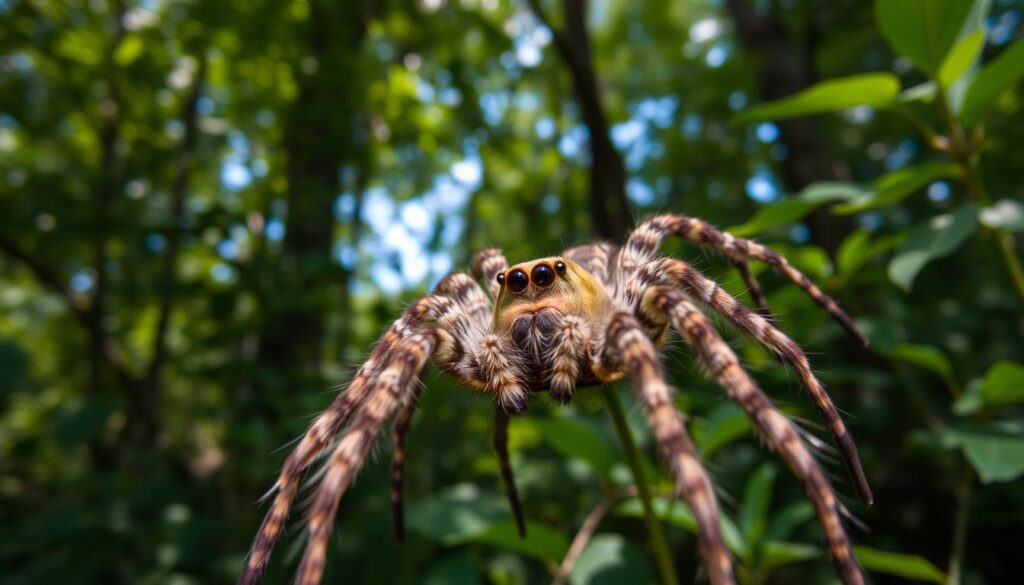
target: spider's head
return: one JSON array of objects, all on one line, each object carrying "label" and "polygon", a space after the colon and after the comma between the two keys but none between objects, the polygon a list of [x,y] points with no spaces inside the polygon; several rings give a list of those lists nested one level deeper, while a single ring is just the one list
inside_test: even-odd
[{"label": "spider's head", "polygon": [[518,264],[497,275],[497,279],[501,287],[495,306],[494,324],[496,331],[507,332],[519,316],[535,315],[549,309],[568,315],[576,315],[589,320],[595,319],[610,305],[610,300],[604,288],[596,278],[577,264],[567,259],[559,257],[550,257]]}]

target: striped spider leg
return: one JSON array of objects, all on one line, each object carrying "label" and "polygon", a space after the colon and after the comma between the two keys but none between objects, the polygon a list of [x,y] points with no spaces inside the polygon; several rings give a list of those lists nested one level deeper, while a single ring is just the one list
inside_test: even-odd
[{"label": "striped spider leg", "polygon": [[[561,403],[570,401],[577,389],[631,378],[635,394],[670,471],[675,488],[695,513],[700,551],[713,585],[733,584],[732,562],[719,529],[719,512],[712,487],[674,403],[658,351],[673,328],[697,350],[698,358],[730,398],[738,402],[759,432],[799,478],[815,508],[840,577],[849,585],[859,585],[864,580],[839,517],[840,505],[822,469],[811,456],[796,429],[754,383],[696,303],[724,316],[742,331],[778,354],[796,373],[830,427],[861,496],[869,503],[871,496],[852,441],[832,401],[811,370],[806,354],[771,323],[764,298],[746,263],[751,259],[767,262],[808,293],[849,331],[857,333],[839,307],[775,251],[718,231],[704,222],[681,216],[658,216],[642,224],[620,248],[605,242],[572,248],[560,257],[543,258],[510,266],[499,249],[485,249],[473,258],[473,275],[486,283],[487,293],[471,276],[457,272],[441,280],[435,292],[413,303],[380,339],[350,385],[312,424],[288,458],[272,491],[274,499],[256,537],[240,582],[249,585],[260,581],[306,471],[323,455],[326,461],[313,492],[307,519],[308,540],[295,582],[301,585],[315,585],[322,579],[328,543],[340,499],[353,480],[388,418],[394,414],[391,504],[397,540],[404,538],[402,489],[406,439],[422,386],[422,372],[428,361],[469,388],[495,396],[495,426],[492,440],[519,535],[525,536],[526,526],[507,451],[509,417],[525,410],[530,392],[545,392]],[[724,252],[739,270],[761,312],[748,309],[682,260],[655,257],[661,240],[671,233]]]},{"label": "striped spider leg", "polygon": [[673,233],[727,252],[737,259],[745,260],[747,256],[763,260],[784,273],[786,277],[798,285],[859,341],[866,344],[866,340],[836,302],[822,292],[804,275],[791,266],[783,256],[765,246],[721,232],[702,221],[678,215],[661,215],[648,220],[633,232],[620,252],[618,262],[618,291],[624,306],[631,310],[635,309],[646,286],[659,283],[677,285],[727,319],[747,335],[767,346],[795,371],[831,430],[845,465],[861,500],[871,506],[873,497],[858,457],[856,446],[830,397],[813,373],[808,358],[796,343],[778,329],[769,318],[747,308],[711,280],[683,261],[671,258],[656,258],[657,249],[665,235]]},{"label": "striped spider leg", "polygon": [[699,359],[710,375],[744,411],[770,447],[777,452],[798,479],[803,482],[808,497],[813,504],[823,529],[836,567],[844,583],[851,585],[861,585],[864,580],[841,522],[839,504],[826,475],[808,450],[797,431],[783,413],[776,408],[741,366],[734,352],[718,333],[711,322],[682,291],[670,286],[651,286],[643,295],[638,311],[648,321],[663,326],[669,322],[696,351]]}]

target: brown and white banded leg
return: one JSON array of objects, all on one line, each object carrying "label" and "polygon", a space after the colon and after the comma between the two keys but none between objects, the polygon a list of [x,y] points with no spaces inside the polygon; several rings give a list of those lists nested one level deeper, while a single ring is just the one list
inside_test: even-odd
[{"label": "brown and white banded leg", "polygon": [[652,319],[670,318],[673,325],[696,350],[702,364],[730,397],[741,406],[769,446],[777,452],[794,474],[803,482],[807,495],[813,503],[830,549],[834,563],[844,583],[848,585],[861,585],[864,579],[841,521],[839,503],[826,475],[806,447],[797,431],[783,413],[776,408],[742,367],[733,351],[717,332],[710,321],[683,293],[672,287],[660,286],[647,289],[640,309]]},{"label": "brown and white banded leg", "polygon": [[657,351],[637,320],[626,312],[616,312],[608,325],[605,347],[601,353],[602,369],[609,370],[617,366],[626,368],[632,378],[634,391],[651,427],[654,436],[663,456],[670,468],[677,492],[681,494],[689,506],[697,523],[699,545],[712,585],[734,584],[731,559],[722,538],[719,526],[719,514],[711,483],[701,464],[679,413],[674,406],[671,387],[667,384]]},{"label": "brown and white banded leg", "polygon": [[419,397],[423,389],[422,375],[412,383],[414,387],[407,401],[396,416],[392,428],[392,439],[393,445],[392,466],[391,498],[393,527],[396,541],[400,543],[404,542],[405,536],[404,511],[404,478],[405,442],[418,402]]},{"label": "brown and white banded leg", "polygon": [[481,279],[487,287],[492,299],[497,299],[501,288],[496,279],[497,274],[505,271],[508,267],[508,263],[501,250],[496,248],[489,248],[476,253],[472,260],[472,273],[477,279]]},{"label": "brown and white banded leg", "polygon": [[525,520],[509,458],[508,447],[508,428],[510,421],[509,415],[500,403],[495,402],[495,425],[493,430],[492,441],[499,464],[506,495],[516,524],[518,533],[521,538],[525,538],[526,534]]},{"label": "brown and white banded leg", "polygon": [[638,269],[634,277],[627,285],[628,295],[639,297],[647,287],[658,284],[671,284],[679,286],[694,298],[699,300],[727,319],[747,335],[759,341],[772,350],[796,372],[820,414],[824,418],[832,433],[845,465],[853,481],[860,498],[869,505],[873,503],[873,497],[858,456],[856,446],[831,398],[811,369],[809,360],[801,348],[791,339],[765,318],[746,307],[711,280],[686,263],[672,258],[664,258],[647,263]]},{"label": "brown and white banded leg", "polygon": [[308,542],[296,576],[297,585],[319,585],[325,565],[327,544],[334,525],[334,521],[340,498],[364,462],[384,422],[402,402],[404,392],[409,391],[411,381],[415,379],[442,340],[436,329],[424,326],[418,328],[394,350],[391,361],[378,377],[364,405],[353,417],[350,425],[335,448],[325,466],[325,470],[314,495],[308,515]]},{"label": "brown and white banded leg", "polygon": [[768,320],[774,322],[769,306],[758,281],[756,277],[751,271],[747,260],[734,260],[730,260],[740,274],[750,296],[759,313]]},{"label": "brown and white banded leg", "polygon": [[576,382],[579,378],[580,365],[591,337],[589,325],[582,319],[576,316],[568,315],[561,318],[556,339],[551,347],[552,356],[551,361],[552,366],[549,377],[549,394],[557,401],[562,404],[568,403],[572,399]]},{"label": "brown and white banded leg", "polygon": [[617,246],[606,242],[574,247],[564,251],[563,256],[581,266],[608,287],[614,283],[614,273],[612,264],[618,250]]},{"label": "brown and white banded leg", "polygon": [[346,391],[339,394],[328,408],[313,421],[306,433],[286,459],[278,479],[270,493],[276,492],[273,502],[258,531],[239,582],[242,585],[254,585],[260,581],[277,541],[282,533],[290,510],[291,503],[298,491],[303,473],[323,451],[348,421],[352,414],[365,400],[378,377],[391,360],[395,349],[411,334],[412,328],[430,314],[439,313],[451,305],[450,301],[434,294],[414,302],[389,328],[377,342],[368,359],[360,368]]},{"label": "brown and white banded leg", "polygon": [[786,258],[774,250],[750,240],[740,238],[719,230],[705,221],[677,214],[667,214],[654,217],[644,222],[633,231],[621,251],[619,259],[620,273],[625,279],[644,263],[654,259],[664,238],[669,235],[675,235],[689,241],[720,251],[733,260],[746,260],[752,258],[766,263],[802,289],[838,322],[847,333],[863,345],[867,345],[867,340],[837,303],[822,291],[806,276],[790,265]]}]

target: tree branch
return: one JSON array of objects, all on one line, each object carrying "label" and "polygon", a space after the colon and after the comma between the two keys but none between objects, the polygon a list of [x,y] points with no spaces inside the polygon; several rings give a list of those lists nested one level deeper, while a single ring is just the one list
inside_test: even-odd
[{"label": "tree branch", "polygon": [[159,391],[159,374],[167,355],[166,335],[169,324],[174,295],[176,265],[178,256],[182,231],[181,225],[184,215],[189,173],[192,165],[197,135],[197,121],[198,117],[197,104],[204,88],[207,65],[207,58],[201,54],[199,58],[199,65],[190,91],[184,102],[182,109],[182,118],[184,126],[184,133],[178,148],[174,166],[175,173],[172,181],[171,192],[172,201],[170,225],[167,236],[167,247],[164,257],[163,273],[161,279],[161,296],[158,320],[152,343],[151,359],[145,376],[146,384],[150,389],[151,395],[150,402],[157,403]]},{"label": "tree branch", "polygon": [[561,31],[553,26],[540,5],[540,0],[528,0],[531,8],[539,21],[552,31],[554,44],[570,72],[573,82],[575,98],[589,134],[591,154],[589,206],[594,230],[600,238],[619,239],[630,229],[631,220],[625,189],[626,172],[621,156],[611,141],[595,72],[593,68],[589,39],[586,27],[587,0],[564,0],[565,31]]}]

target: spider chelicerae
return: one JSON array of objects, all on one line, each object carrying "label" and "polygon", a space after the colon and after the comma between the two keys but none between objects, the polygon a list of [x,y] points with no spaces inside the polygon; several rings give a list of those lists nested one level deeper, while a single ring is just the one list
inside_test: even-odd
[{"label": "spider chelicerae", "polygon": [[[692,347],[707,372],[747,414],[760,435],[802,482],[817,515],[839,576],[848,585],[865,581],[841,521],[842,508],[825,473],[806,446],[800,432],[757,386],[704,313],[706,309],[723,317],[748,336],[772,350],[794,371],[826,422],[861,499],[870,505],[872,497],[852,440],[835,407],[799,346],[774,325],[758,283],[747,267],[749,259],[765,262],[802,289],[858,341],[866,343],[843,310],[780,254],[760,244],[722,232],[702,220],[671,214],[653,217],[635,228],[621,247],[603,243],[574,247],[557,256],[509,266],[500,249],[485,249],[473,257],[473,277],[457,272],[442,279],[434,292],[412,303],[381,337],[345,392],[315,419],[289,456],[271,493],[277,493],[253,543],[240,583],[253,584],[260,580],[306,470],[322,455],[327,457],[308,511],[308,540],[295,581],[300,585],[319,583],[339,501],[366,458],[384,423],[395,411],[392,498],[396,535],[402,540],[402,475],[405,438],[421,387],[420,376],[428,361],[472,389],[495,395],[494,444],[510,504],[521,535],[526,531],[506,448],[508,416],[524,411],[529,392],[547,391],[556,401],[567,403],[578,388],[629,378],[677,490],[693,512],[698,528],[699,549],[712,584],[734,583],[732,562],[719,530],[719,515],[713,489],[674,403],[658,351],[672,328]],[[724,253],[738,269],[758,309],[749,309],[688,263],[658,254],[661,242],[671,234]]]}]

